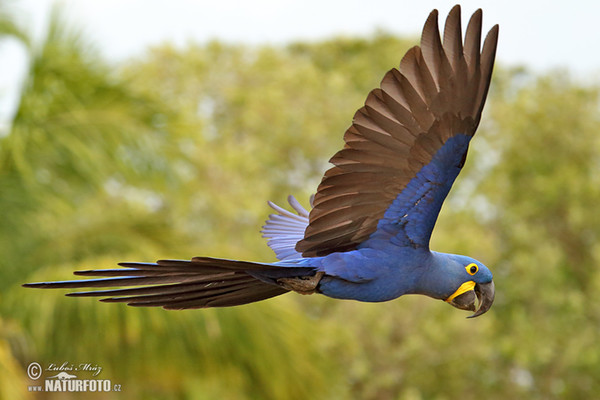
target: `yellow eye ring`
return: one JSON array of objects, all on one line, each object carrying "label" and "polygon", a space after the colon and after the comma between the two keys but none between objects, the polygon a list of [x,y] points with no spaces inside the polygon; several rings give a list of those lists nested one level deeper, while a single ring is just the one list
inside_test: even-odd
[{"label": "yellow eye ring", "polygon": [[468,274],[471,275],[475,275],[478,271],[479,268],[478,268],[477,264],[473,263],[469,263],[465,268]]}]

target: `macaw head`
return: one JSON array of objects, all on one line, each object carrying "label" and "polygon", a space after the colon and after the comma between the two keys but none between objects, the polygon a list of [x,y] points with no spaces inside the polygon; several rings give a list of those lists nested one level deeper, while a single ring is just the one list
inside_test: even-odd
[{"label": "macaw head", "polygon": [[489,310],[493,303],[495,294],[495,290],[492,273],[484,264],[470,257],[458,255],[448,255],[449,271],[452,277],[445,282],[451,282],[453,292],[443,300],[459,309],[472,311],[475,313],[467,318],[472,318],[483,314]]}]

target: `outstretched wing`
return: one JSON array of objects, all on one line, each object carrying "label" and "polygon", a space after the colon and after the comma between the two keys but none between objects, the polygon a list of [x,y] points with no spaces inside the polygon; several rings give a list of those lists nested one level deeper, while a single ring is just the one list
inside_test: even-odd
[{"label": "outstretched wing", "polygon": [[469,141],[477,128],[490,84],[498,36],[498,25],[490,30],[481,49],[481,30],[482,12],[478,9],[469,20],[463,46],[460,7],[456,5],[448,14],[442,42],[439,32],[436,9],[431,13],[424,26],[420,45],[409,50],[402,60],[399,70],[393,69],[386,74],[379,87],[370,93],[363,107],[355,114],[352,125],[344,135],[345,146],[329,161],[335,165],[326,172],[318,188],[304,238],[296,244],[296,250],[305,257],[322,256],[330,253],[355,249],[378,232],[399,244],[427,248],[432,230],[441,206],[465,159]]}]

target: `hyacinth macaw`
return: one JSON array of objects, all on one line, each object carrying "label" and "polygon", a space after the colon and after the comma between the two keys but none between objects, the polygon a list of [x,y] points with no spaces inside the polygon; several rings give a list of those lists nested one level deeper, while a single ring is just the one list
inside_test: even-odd
[{"label": "hyacinth macaw", "polygon": [[482,12],[478,9],[470,18],[463,43],[459,5],[455,6],[448,15],[442,39],[439,33],[436,10],[432,11],[424,25],[420,45],[410,49],[402,59],[399,68],[390,70],[384,77],[379,87],[370,92],[364,106],[356,112],[352,124],[344,136],[345,146],[331,158],[332,167],[326,172],[311,203],[312,207],[309,213],[291,195],[288,200],[295,213],[269,203],[277,213],[270,215],[262,231],[280,261],[268,263],[199,257],[189,260],[162,260],[155,263],[124,262],[119,269],[76,271],[75,275],[108,277],[106,278],[24,284],[36,288],[108,288],[112,289],[67,293],[68,296],[102,296],[104,302],[123,302],[133,306],[161,306],[167,309],[181,309],[234,306],[258,301],[293,291],[303,294],[319,293],[334,298],[373,302],[389,301],[406,294],[420,294],[443,300],[460,309],[474,311],[473,317],[483,314],[491,307],[494,297],[494,286],[490,270],[480,262],[467,256],[434,252],[429,249],[430,236],[443,202],[466,159],[469,143],[478,126],[490,83],[498,38],[498,26],[491,27],[481,48]]}]

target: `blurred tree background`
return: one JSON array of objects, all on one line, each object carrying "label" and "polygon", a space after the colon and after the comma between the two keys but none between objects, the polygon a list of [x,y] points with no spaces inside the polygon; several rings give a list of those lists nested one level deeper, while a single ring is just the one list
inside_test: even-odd
[{"label": "blurred tree background", "polygon": [[[596,207],[600,202],[599,84],[574,81],[565,70],[536,76],[525,69],[497,67],[484,118],[463,172],[443,209],[433,239],[434,249],[472,255],[493,268],[498,298],[490,313],[472,321],[446,304],[417,296],[380,304],[334,301],[321,296],[282,296],[262,303],[233,308],[175,312],[102,304],[93,299],[69,299],[56,292],[22,289],[23,282],[68,278],[74,269],[111,266],[122,260],[149,261],[205,255],[267,261],[275,259],[258,232],[268,212],[266,199],[282,204],[290,193],[306,202],[327,166],[326,160],[342,145],[342,135],[368,92],[417,40],[401,39],[382,33],[366,39],[335,38],[327,41],[276,46],[246,46],[213,42],[178,48],[166,45],[148,50],[144,56],[115,67],[103,60],[81,32],[65,24],[57,10],[42,42],[34,42],[9,14],[0,8],[0,35],[20,41],[29,55],[29,69],[10,128],[0,139],[0,399],[28,398],[27,364],[93,363],[103,367],[100,377],[122,385],[122,393],[105,393],[97,398],[116,399],[422,399],[591,398],[600,391],[600,305],[595,296],[600,290],[600,217]],[[37,393],[35,398],[77,398],[77,394]]]}]

